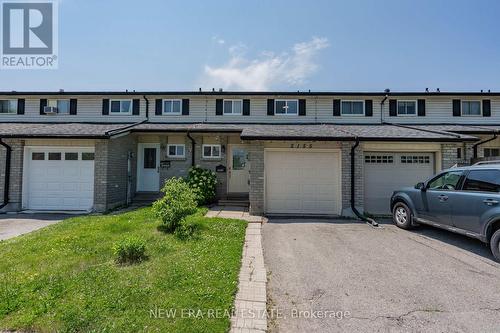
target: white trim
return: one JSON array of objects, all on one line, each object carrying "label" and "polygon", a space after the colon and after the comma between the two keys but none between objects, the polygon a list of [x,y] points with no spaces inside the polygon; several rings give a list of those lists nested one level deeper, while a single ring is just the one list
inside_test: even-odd
[{"label": "white trim", "polygon": [[[340,115],[343,116],[349,117],[352,116],[356,117],[365,116],[366,112],[365,105],[365,100],[341,100],[340,103]],[[343,110],[342,103],[345,102],[361,102],[362,104],[362,109],[363,113],[361,114],[343,114]]]},{"label": "white trim", "polygon": [[[186,145],[184,144],[167,144],[167,157],[176,158],[185,158],[186,152]],[[170,147],[178,147],[178,146],[182,146],[183,148],[183,155],[177,155],[177,148],[176,149],[176,155],[171,155],[170,152]]]},{"label": "white trim", "polygon": [[[418,115],[418,104],[417,100],[397,100],[396,110],[396,114],[399,118],[399,116],[404,117],[414,117]],[[400,102],[404,102],[409,103],[407,102],[415,103],[415,113],[413,114],[400,114],[399,111],[399,104]]]},{"label": "white trim", "polygon": [[[222,154],[221,145],[219,144],[203,144],[202,147],[202,158],[205,159],[215,160],[220,159],[222,158]],[[211,147],[211,155],[213,152],[213,147],[218,147],[219,149],[219,156],[206,156],[205,153],[205,147]]]},{"label": "white trim", "polygon": [[[169,116],[173,116],[182,115],[182,111],[183,106],[182,99],[162,99],[162,110],[161,115]],[[180,105],[179,112],[172,112],[166,113],[165,110],[165,102],[166,102],[169,101],[172,103],[172,111],[173,109],[173,102],[179,102]]]},{"label": "white trim", "polygon": [[[118,116],[123,115],[130,115],[132,114],[133,106],[133,100],[131,99],[110,99],[109,110],[109,115],[116,115]],[[130,102],[130,107],[128,112],[121,112],[122,108],[122,102],[126,102],[126,101]],[[120,112],[112,112],[112,103],[115,102],[120,102]]]},{"label": "white trim", "polygon": [[[223,115],[232,116],[239,116],[243,115],[243,99],[223,99]],[[241,102],[241,112],[239,113],[234,113],[234,102]],[[233,112],[229,113],[226,113],[225,102],[231,102],[232,104],[231,111]]]},{"label": "white trim", "polygon": [[[299,100],[297,99],[275,99],[274,104],[274,115],[283,116],[298,116],[299,114]],[[277,102],[285,102],[287,108],[285,112],[286,113],[277,113],[277,106],[276,108]],[[296,102],[297,104],[297,113],[288,113],[288,102]]]},{"label": "white trim", "polygon": [[15,107],[14,108],[14,112],[10,112],[4,113],[6,112],[0,112],[0,115],[12,115],[17,114],[18,110],[18,99],[13,99],[1,98],[0,101],[7,101],[9,104],[9,110],[10,108],[10,103],[13,102]]},{"label": "white trim", "polygon": [[[470,100],[464,99],[466,100],[460,100],[460,115],[463,117],[482,117],[483,115],[483,105],[482,100]],[[466,102],[479,102],[480,114],[463,114],[463,103]]]}]

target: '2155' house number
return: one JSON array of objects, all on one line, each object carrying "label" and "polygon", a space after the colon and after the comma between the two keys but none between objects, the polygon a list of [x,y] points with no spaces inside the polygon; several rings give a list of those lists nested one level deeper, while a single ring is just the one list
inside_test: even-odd
[{"label": "'2155' house number", "polygon": [[291,143],[290,148],[299,149],[311,149],[313,148],[313,144],[292,144]]}]

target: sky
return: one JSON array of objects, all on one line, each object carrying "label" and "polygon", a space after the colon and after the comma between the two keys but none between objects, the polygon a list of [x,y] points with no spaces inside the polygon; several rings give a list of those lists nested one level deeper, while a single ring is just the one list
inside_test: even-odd
[{"label": "sky", "polygon": [[419,91],[440,89],[444,91],[474,91],[485,90],[500,91],[500,1],[490,0],[438,0],[328,1],[216,0],[212,1],[118,0],[59,0],[59,68],[55,70],[0,70],[0,91],[47,91],[63,89],[67,91],[112,91],[137,90],[171,91],[223,89],[237,91],[382,91],[388,87],[392,91]]}]

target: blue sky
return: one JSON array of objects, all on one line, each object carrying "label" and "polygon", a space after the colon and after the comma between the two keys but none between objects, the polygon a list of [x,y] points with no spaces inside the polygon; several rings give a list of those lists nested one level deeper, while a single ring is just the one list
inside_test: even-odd
[{"label": "blue sky", "polygon": [[59,7],[59,70],[0,71],[0,90],[146,90],[190,90],[218,88],[229,90],[256,90],[381,91],[386,88],[396,91],[422,91],[427,87],[444,91],[478,91],[482,89],[500,91],[500,1],[385,0],[379,1],[171,1],[152,0],[138,1],[115,0],[61,0]]}]

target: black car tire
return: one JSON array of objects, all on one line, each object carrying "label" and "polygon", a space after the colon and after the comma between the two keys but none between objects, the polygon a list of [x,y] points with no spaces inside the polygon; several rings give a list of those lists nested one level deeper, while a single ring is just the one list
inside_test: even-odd
[{"label": "black car tire", "polygon": [[493,255],[496,260],[496,261],[500,262],[500,229],[493,234],[490,240],[490,247]]},{"label": "black car tire", "polygon": [[393,221],[395,225],[403,229],[410,229],[413,227],[412,222],[413,218],[413,214],[411,210],[405,203],[401,202],[398,202],[394,205],[393,210]]}]

